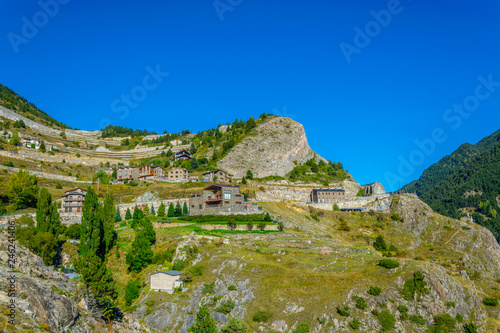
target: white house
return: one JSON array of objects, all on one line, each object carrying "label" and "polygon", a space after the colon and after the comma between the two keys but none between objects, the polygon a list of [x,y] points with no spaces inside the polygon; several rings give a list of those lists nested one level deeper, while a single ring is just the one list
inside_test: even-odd
[{"label": "white house", "polygon": [[182,280],[181,282],[180,277],[182,273],[174,270],[168,271],[163,271],[152,273],[150,276],[150,290],[163,291],[170,292],[168,293],[173,293],[174,289],[183,286]]}]

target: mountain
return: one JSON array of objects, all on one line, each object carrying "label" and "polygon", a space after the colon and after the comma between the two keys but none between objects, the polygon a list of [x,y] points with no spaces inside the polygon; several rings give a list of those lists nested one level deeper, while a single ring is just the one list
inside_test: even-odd
[{"label": "mountain", "polygon": [[403,189],[412,192],[416,191],[417,195],[437,212],[454,218],[458,218],[470,213],[476,221],[492,230],[496,237],[500,238],[500,222],[498,214],[500,210],[500,130],[473,145],[466,143],[459,147],[456,151],[442,159],[437,163],[425,170],[420,178],[403,187]]}]

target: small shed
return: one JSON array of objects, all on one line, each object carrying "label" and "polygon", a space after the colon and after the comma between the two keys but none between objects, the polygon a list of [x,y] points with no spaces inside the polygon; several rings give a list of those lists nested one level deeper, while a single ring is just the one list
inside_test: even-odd
[{"label": "small shed", "polygon": [[168,293],[173,293],[174,289],[184,286],[180,277],[182,274],[181,272],[173,270],[169,271],[161,271],[150,274],[150,290],[163,291],[170,292]]}]

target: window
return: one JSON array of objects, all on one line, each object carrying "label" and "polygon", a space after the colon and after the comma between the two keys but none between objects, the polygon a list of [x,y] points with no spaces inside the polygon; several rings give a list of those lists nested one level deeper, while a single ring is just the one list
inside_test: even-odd
[{"label": "window", "polygon": [[224,199],[226,200],[230,200],[231,198],[231,191],[229,190],[224,190]]}]

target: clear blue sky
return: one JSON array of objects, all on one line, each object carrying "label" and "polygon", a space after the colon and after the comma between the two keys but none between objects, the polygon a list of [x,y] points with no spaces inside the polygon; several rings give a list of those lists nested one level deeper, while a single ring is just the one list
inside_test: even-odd
[{"label": "clear blue sky", "polygon": [[[474,1],[361,1],[337,2],[324,0],[312,2],[302,1],[223,0],[219,1],[61,1],[40,1],[47,4],[45,13],[39,1],[1,1],[0,48],[0,83],[8,86],[60,121],[80,129],[98,129],[107,123],[135,128],[173,132],[188,129],[194,132],[238,119],[245,119],[266,112],[288,116],[304,124],[311,147],[327,159],[341,162],[360,184],[379,180],[391,191],[419,176],[424,169],[465,142],[474,143],[500,128],[500,74],[500,3],[496,0]],[[440,128],[434,148],[428,145],[427,155],[419,152],[415,140],[431,139],[433,131]],[[470,113],[446,112],[456,104],[466,103]],[[487,81],[489,74],[494,82],[478,88],[480,75]],[[158,69],[162,73],[157,82],[147,74]],[[136,99],[126,102],[120,96],[133,93]],[[412,157],[409,168],[402,165]]]}]

